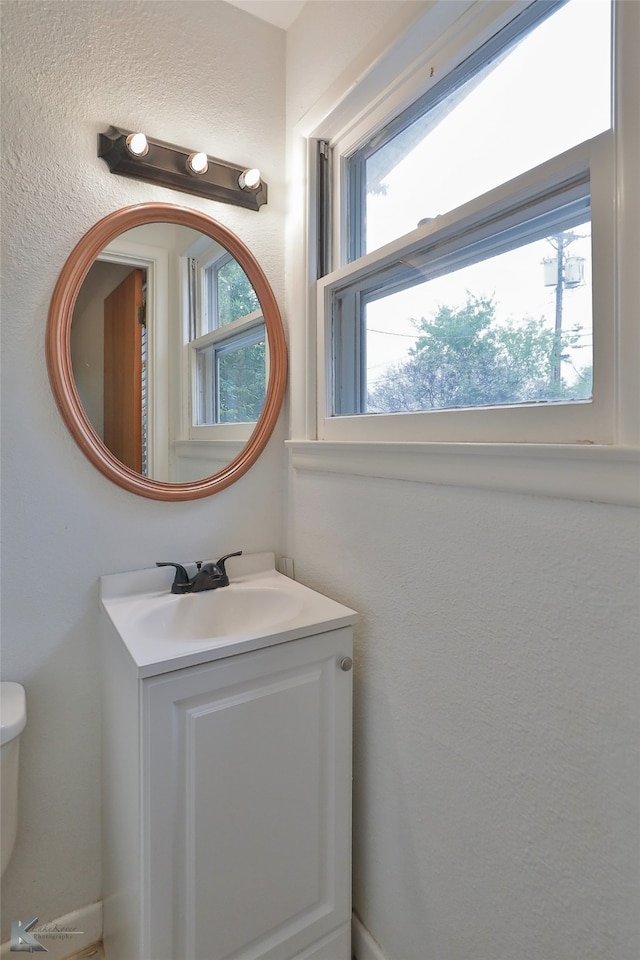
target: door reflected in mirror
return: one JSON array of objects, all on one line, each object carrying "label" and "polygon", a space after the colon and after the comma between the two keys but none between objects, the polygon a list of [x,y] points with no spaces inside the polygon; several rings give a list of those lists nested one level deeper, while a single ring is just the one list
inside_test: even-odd
[{"label": "door reflected in mirror", "polygon": [[255,288],[234,256],[219,242],[191,228],[170,222],[140,225],[119,235],[98,254],[81,286],[74,306],[70,337],[72,368],[79,399],[96,433],[119,462],[139,474],[163,482],[183,482],[211,474],[229,462],[243,448],[262,412],[268,381],[268,348],[264,317]]}]

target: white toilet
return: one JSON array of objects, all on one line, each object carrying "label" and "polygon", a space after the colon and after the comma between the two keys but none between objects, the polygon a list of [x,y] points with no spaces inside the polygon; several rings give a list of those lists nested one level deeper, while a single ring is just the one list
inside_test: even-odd
[{"label": "white toilet", "polygon": [[1,872],[3,873],[10,859],[16,839],[18,810],[18,771],[19,737],[26,724],[26,706],[25,689],[18,683],[1,681],[0,686],[0,728],[1,732],[0,755],[0,824],[1,846]]}]

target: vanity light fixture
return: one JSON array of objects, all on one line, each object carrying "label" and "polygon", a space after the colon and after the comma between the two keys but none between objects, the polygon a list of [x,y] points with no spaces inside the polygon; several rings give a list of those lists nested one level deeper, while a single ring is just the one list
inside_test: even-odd
[{"label": "vanity light fixture", "polygon": [[126,146],[130,153],[135,157],[145,157],[149,150],[148,142],[146,136],[141,132],[129,134],[126,138]]},{"label": "vanity light fixture", "polygon": [[198,176],[202,175],[208,171],[208,159],[206,154],[202,152],[198,152],[189,154],[186,163],[186,167],[188,172],[193,175]]},{"label": "vanity light fixture", "polygon": [[259,169],[255,168],[244,170],[238,179],[238,184],[242,190],[254,190],[258,189],[261,183],[261,175]]},{"label": "vanity light fixture", "polygon": [[267,202],[267,185],[261,178],[259,170],[225,162],[201,152],[196,152],[137,133],[112,126],[105,133],[98,134],[98,156],[106,161],[110,172],[218,201],[256,210]]}]

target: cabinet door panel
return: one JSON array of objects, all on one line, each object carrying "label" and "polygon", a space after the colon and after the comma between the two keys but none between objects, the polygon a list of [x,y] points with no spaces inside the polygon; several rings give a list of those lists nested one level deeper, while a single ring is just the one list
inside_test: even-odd
[{"label": "cabinet door panel", "polygon": [[329,799],[320,768],[328,746],[323,739],[323,669],[316,665],[284,671],[278,682],[267,683],[261,678],[223,693],[203,707],[185,707],[186,790],[187,878],[192,890],[186,895],[193,908],[187,913],[187,926],[194,934],[194,956],[212,956],[219,958],[230,956],[245,944],[263,937],[275,928],[318,908],[323,899],[322,854],[318,825],[327,821]]},{"label": "cabinet door panel", "polygon": [[[150,926],[152,956],[165,956],[169,914],[173,955],[195,960],[287,960],[348,919],[350,910],[350,813],[351,675],[339,669],[339,658],[350,653],[350,631],[345,630],[288,643],[148,682],[149,717],[156,749],[150,756],[149,777],[163,800],[168,830],[149,837],[149,865],[171,862],[172,890],[165,889],[164,910]],[[165,941],[153,943],[155,929]],[[165,747],[157,748],[160,728]]]}]

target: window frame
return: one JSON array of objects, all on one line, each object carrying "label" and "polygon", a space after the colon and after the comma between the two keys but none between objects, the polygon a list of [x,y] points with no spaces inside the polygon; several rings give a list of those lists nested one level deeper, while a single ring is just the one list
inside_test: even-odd
[{"label": "window frame", "polygon": [[592,401],[480,408],[448,409],[387,414],[359,414],[334,416],[329,413],[334,391],[334,319],[332,305],[337,295],[351,284],[357,284],[367,277],[372,278],[403,260],[417,258],[431,248],[455,246],[455,237],[460,238],[458,249],[463,253],[469,235],[488,241],[497,240],[494,224],[497,218],[505,227],[526,217],[528,209],[553,209],[554,197],[565,191],[567,200],[572,196],[572,185],[590,183],[593,259],[599,262],[598,276],[593,285],[594,316],[610,316],[615,295],[613,248],[615,232],[611,187],[614,156],[612,131],[608,131],[484,195],[327,275],[317,282],[318,312],[318,438],[324,440],[345,440],[463,442],[612,443],[613,395],[607,387],[614,377],[614,324],[594,323],[594,381]]},{"label": "window frame", "polygon": [[[352,259],[354,239],[348,228],[354,213],[347,184],[347,160],[380,129],[392,123],[407,106],[407,94],[400,110],[394,92],[382,91],[381,104],[372,113],[385,121],[372,126],[361,121],[331,140],[333,164],[333,251],[339,266],[317,282],[317,439],[332,441],[444,442],[613,443],[615,438],[615,259],[615,132],[612,128],[368,254]],[[510,211],[563,189],[565,182],[582,177],[589,179],[591,195],[594,343],[594,379],[592,400],[529,405],[449,409],[383,414],[360,413],[332,415],[333,398],[337,383],[334,372],[335,332],[333,309],[337,296],[351,284],[375,284],[375,277],[403,259],[416,257],[422,248],[437,247],[458,235],[461,250],[466,234],[510,216]],[[492,25],[485,19],[479,28],[473,6],[450,37],[445,30],[440,51],[452,75],[469,75],[469,64],[483,64],[478,52],[484,46],[496,51],[495,34],[503,29],[511,44],[519,18],[531,30],[560,4],[510,4],[512,17],[505,22],[503,4]],[[353,326],[346,349],[357,378],[357,356],[360,349],[359,331]],[[423,84],[414,85],[412,103],[430,100]],[[615,94],[615,63],[612,50],[612,98]],[[611,40],[615,51],[615,16]],[[394,106],[383,107],[386,96]]]},{"label": "window frame", "polygon": [[218,441],[236,444],[248,440],[256,426],[257,420],[230,423],[220,422],[201,424],[197,422],[199,405],[198,350],[212,346],[215,350],[214,363],[217,367],[218,348],[227,349],[231,343],[243,344],[247,337],[255,337],[256,331],[261,328],[265,346],[265,385],[269,377],[269,352],[265,321],[260,308],[225,324],[212,325],[209,321],[212,309],[208,271],[224,265],[234,259],[224,247],[206,237],[207,243],[186,252],[183,258],[184,330],[184,355],[185,381],[188,392],[188,421],[183,428],[183,438],[189,441]]},{"label": "window frame", "polygon": [[[327,159],[319,164],[318,143],[335,145],[348,136],[353,143],[409,105],[418,86],[428,87],[431,75],[454,68],[456,51],[469,52],[512,18],[529,0],[502,0],[489,4],[460,0],[456,4],[436,1],[404,6],[388,28],[376,35],[297,121],[291,133],[289,208],[296,213],[292,221],[289,254],[291,282],[287,298],[290,315],[307,319],[291,325],[290,439],[286,443],[294,473],[331,474],[454,486],[640,507],[640,323],[637,318],[640,289],[637,252],[640,248],[640,129],[637,123],[637,94],[640,78],[637,49],[640,38],[640,4],[614,3],[614,177],[609,186],[592,197],[592,210],[601,209],[615,226],[610,248],[601,251],[611,261],[614,284],[614,304],[594,304],[594,310],[612,308],[609,332],[614,343],[612,380],[593,387],[605,391],[612,421],[607,426],[614,439],[609,443],[495,442],[420,441],[394,431],[394,440],[384,441],[363,434],[363,417],[358,417],[357,431],[337,440],[322,439],[318,384],[322,391],[324,330],[317,295],[317,279],[325,273],[319,268],[336,248],[340,224],[334,221],[335,234],[328,236],[320,228],[324,210],[316,204],[320,185],[330,201],[337,187],[326,177]],[[395,417],[396,423],[412,419],[413,413]]]}]

